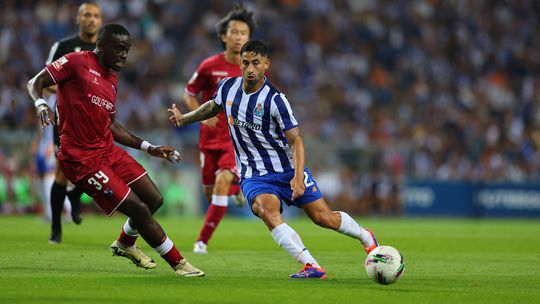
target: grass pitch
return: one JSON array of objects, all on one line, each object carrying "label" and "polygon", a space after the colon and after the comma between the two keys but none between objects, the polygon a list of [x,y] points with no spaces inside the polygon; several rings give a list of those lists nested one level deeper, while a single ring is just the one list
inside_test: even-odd
[{"label": "grass pitch", "polygon": [[196,255],[191,252],[193,242],[198,234],[203,219],[160,218],[163,227],[182,252],[192,263],[206,272],[205,278],[177,278],[167,264],[143,242],[138,241],[144,251],[159,263],[155,270],[138,269],[126,259],[109,255],[108,246],[117,236],[124,221],[122,215],[109,218],[88,215],[81,226],[64,225],[64,239],[61,245],[48,245],[49,225],[34,217],[0,217],[0,303],[311,303],[460,303],[540,303],[540,224],[538,220],[467,220],[445,219],[395,219],[359,218],[360,223],[373,229],[381,244],[392,245],[403,253],[406,266],[405,274],[397,283],[387,286],[377,285],[368,278],[363,267],[365,255],[360,245],[348,237],[318,227],[305,219],[287,221],[299,233],[305,244],[327,271],[329,280],[291,280],[288,275],[297,271],[302,267],[275,244],[262,222],[226,217],[211,241],[208,255]]}]

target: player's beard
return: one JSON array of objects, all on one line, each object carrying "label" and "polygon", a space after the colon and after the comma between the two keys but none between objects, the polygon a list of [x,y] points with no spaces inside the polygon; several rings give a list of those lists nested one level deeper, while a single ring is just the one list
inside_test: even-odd
[{"label": "player's beard", "polygon": [[[256,75],[248,75],[247,75],[246,80],[247,84],[251,86],[253,86],[257,84],[260,80],[262,76],[261,74],[258,78]],[[250,78],[250,76],[254,77],[252,78]]]},{"label": "player's beard", "polygon": [[258,79],[256,78],[252,78],[254,79],[246,79],[247,84],[251,86],[253,86],[257,84],[258,83]]}]

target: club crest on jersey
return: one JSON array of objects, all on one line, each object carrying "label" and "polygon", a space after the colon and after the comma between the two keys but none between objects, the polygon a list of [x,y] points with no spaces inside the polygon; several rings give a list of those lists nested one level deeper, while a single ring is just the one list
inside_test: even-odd
[{"label": "club crest on jersey", "polygon": [[259,102],[254,110],[254,115],[258,117],[262,117],[264,114],[264,109],[261,103],[260,104]]},{"label": "club crest on jersey", "polygon": [[62,70],[64,64],[68,62],[68,61],[64,56],[60,58],[52,63],[52,66],[58,71]]}]

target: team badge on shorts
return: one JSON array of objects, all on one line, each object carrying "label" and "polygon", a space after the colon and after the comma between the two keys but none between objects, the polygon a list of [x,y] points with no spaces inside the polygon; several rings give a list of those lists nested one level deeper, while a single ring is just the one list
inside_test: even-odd
[{"label": "team badge on shorts", "polygon": [[109,187],[103,190],[104,194],[110,197],[112,197],[114,195],[114,191],[110,188]]},{"label": "team badge on shorts", "polygon": [[258,117],[262,117],[264,113],[264,109],[261,103],[260,104],[259,102],[254,110],[254,115]]}]

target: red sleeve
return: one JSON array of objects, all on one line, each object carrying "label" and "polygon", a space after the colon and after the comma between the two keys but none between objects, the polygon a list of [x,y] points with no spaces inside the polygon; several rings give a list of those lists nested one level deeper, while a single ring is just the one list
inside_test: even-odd
[{"label": "red sleeve", "polygon": [[46,70],[52,78],[55,84],[61,83],[71,78],[75,75],[76,68],[82,66],[84,62],[85,53],[71,53],[61,57],[55,61],[50,64],[46,66]]},{"label": "red sleeve", "polygon": [[205,67],[204,69],[204,64],[201,64],[194,73],[189,81],[187,87],[186,85],[185,91],[189,94],[195,96],[205,89],[205,87],[209,82],[209,76],[207,73]]}]

